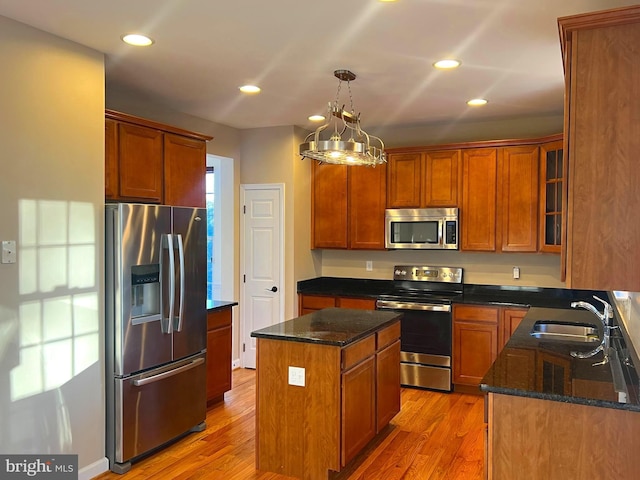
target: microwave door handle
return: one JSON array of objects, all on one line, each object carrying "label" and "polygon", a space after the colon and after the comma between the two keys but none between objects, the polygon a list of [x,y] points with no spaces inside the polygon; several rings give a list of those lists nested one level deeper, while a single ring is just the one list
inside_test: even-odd
[{"label": "microwave door handle", "polygon": [[185,281],[185,267],[184,248],[182,236],[180,233],[175,235],[177,245],[179,266],[180,284],[180,288],[178,312],[178,317],[175,319],[177,322],[175,330],[178,332],[182,331],[184,315],[184,303]]},{"label": "microwave door handle", "polygon": [[441,218],[438,222],[439,227],[438,230],[438,244],[441,246],[445,245],[444,244],[444,237],[445,221]]}]

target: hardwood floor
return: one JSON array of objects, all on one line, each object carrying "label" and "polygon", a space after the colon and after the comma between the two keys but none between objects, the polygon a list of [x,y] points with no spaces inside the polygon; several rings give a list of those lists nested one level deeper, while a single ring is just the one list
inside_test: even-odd
[{"label": "hardwood floor", "polygon": [[[483,396],[454,393],[446,394],[416,389],[402,389],[402,410],[371,444],[342,472],[330,476],[330,480],[474,480],[483,478],[484,446],[484,400]],[[128,474],[120,475],[109,472],[100,475],[94,480],[194,480],[198,479],[227,480],[283,480],[292,478],[255,470],[255,370],[238,369],[233,372],[233,389],[225,395],[225,402],[212,407],[207,412],[205,431],[188,435],[170,446],[134,464]]]}]

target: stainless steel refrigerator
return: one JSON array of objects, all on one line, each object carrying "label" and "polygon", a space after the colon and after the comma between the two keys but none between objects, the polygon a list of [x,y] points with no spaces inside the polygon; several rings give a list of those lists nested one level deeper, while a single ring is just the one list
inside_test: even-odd
[{"label": "stainless steel refrigerator", "polygon": [[136,204],[106,204],[105,211],[106,326],[105,330],[107,451],[111,470],[117,473],[127,472],[133,460],[190,431],[201,431],[205,427],[206,401],[206,209]]}]

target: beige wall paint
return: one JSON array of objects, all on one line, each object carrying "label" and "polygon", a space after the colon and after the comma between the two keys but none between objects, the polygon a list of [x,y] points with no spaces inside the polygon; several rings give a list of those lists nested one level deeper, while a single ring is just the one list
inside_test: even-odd
[{"label": "beige wall paint", "polygon": [[300,138],[305,133],[291,126],[242,130],[242,146],[241,184],[284,184],[284,253],[285,285],[283,286],[284,296],[284,318],[289,319],[297,315],[297,280],[313,271],[319,271],[319,263],[314,264],[309,248],[310,178],[310,168],[307,162],[303,162],[297,153]]},{"label": "beige wall paint", "polygon": [[[382,279],[392,279],[394,265],[408,265],[449,266],[462,267],[464,271],[464,282],[476,284],[550,287],[565,288],[564,283],[560,281],[560,262],[559,255],[547,254],[499,254],[434,251],[362,251],[322,250],[322,276],[348,277]],[[512,279],[512,269],[515,265],[520,267],[520,280]],[[364,265],[367,260],[373,261],[373,271],[367,272]]]},{"label": "beige wall paint", "polygon": [[103,323],[104,319],[103,269],[104,167],[104,56],[98,52],[0,16],[0,62],[3,66],[0,99],[2,107],[0,197],[0,236],[2,240],[17,240],[18,260],[16,264],[0,264],[0,438],[0,450],[4,453],[78,453],[80,470],[97,462],[105,462]]},{"label": "beige wall paint", "polygon": [[463,118],[451,123],[415,126],[381,127],[367,129],[367,132],[381,137],[387,148],[410,146],[418,146],[475,141],[507,139],[531,138],[563,133],[563,112],[555,115],[517,118],[513,119],[496,119],[479,122],[468,122]]}]

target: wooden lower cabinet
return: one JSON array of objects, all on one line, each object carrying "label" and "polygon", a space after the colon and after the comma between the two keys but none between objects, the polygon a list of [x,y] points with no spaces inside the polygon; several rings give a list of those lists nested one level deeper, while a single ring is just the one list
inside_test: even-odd
[{"label": "wooden lower cabinet", "polygon": [[341,466],[346,466],[357,454],[376,434],[376,404],[375,391],[376,385],[375,356],[370,356],[359,364],[343,373],[341,379],[342,387],[341,400],[342,404],[341,423],[342,444],[341,453]]},{"label": "wooden lower cabinet", "polygon": [[300,294],[298,299],[299,303],[298,310],[300,315],[308,314],[321,309],[333,307],[369,310],[375,310],[376,306],[376,299],[370,298],[342,297],[315,295],[306,295]]},{"label": "wooden lower cabinet", "polygon": [[[396,322],[346,347],[264,338],[257,338],[256,456],[258,469],[310,480],[327,479],[329,471],[341,471],[400,410],[399,343],[400,321]],[[305,387],[289,385],[287,378],[290,365],[305,369]]]},{"label": "wooden lower cabinet", "polygon": [[637,433],[640,429],[640,416],[637,412],[517,396],[488,393],[488,433],[486,455],[487,478],[491,480],[525,478],[532,480],[599,479],[626,479],[637,478],[640,470],[640,437]]},{"label": "wooden lower cabinet", "polygon": [[232,309],[230,307],[220,310],[210,311],[207,315],[207,403],[212,404],[224,400],[224,393],[230,390],[232,386],[232,370],[231,366],[232,360]]},{"label": "wooden lower cabinet", "polygon": [[502,329],[501,327],[500,350],[504,347],[509,339],[520,323],[526,314],[528,310],[527,308],[503,308],[501,314],[501,319]]},{"label": "wooden lower cabinet", "polygon": [[453,312],[453,383],[457,385],[478,386],[486,373],[493,363],[513,332],[528,310],[527,308],[510,308],[481,305],[454,305]]},{"label": "wooden lower cabinet", "polygon": [[390,345],[381,349],[379,348],[376,354],[376,402],[377,406],[376,433],[380,432],[400,410],[400,341],[397,340]]}]

